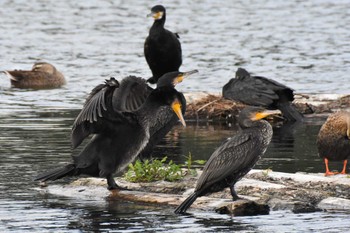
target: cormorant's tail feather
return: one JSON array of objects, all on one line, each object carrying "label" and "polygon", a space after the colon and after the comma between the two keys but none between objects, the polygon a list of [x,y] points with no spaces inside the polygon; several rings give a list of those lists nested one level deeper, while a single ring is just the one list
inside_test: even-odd
[{"label": "cormorant's tail feather", "polygon": [[281,103],[278,103],[278,107],[281,111],[284,117],[289,121],[302,121],[303,119],[303,115],[289,102],[285,102]]},{"label": "cormorant's tail feather", "polygon": [[34,180],[37,181],[46,181],[51,180],[53,181],[69,175],[73,175],[75,171],[76,167],[74,164],[69,164],[64,167],[58,168],[38,175]]},{"label": "cormorant's tail feather", "polygon": [[197,198],[199,193],[195,192],[193,193],[183,202],[178,206],[174,212],[174,213],[179,214],[184,214],[186,211],[192,204]]}]

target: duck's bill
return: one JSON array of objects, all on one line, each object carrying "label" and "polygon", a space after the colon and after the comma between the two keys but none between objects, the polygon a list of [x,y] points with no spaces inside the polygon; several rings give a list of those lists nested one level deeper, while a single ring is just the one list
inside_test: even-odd
[{"label": "duck's bill", "polygon": [[181,103],[177,100],[175,100],[172,104],[171,106],[173,110],[176,114],[183,126],[186,127],[186,123],[183,116],[182,112],[182,108],[181,110],[182,106]]}]

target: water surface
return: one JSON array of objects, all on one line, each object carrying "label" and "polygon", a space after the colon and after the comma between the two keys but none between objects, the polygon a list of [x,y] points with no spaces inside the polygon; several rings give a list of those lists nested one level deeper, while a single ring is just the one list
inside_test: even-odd
[{"label": "water surface", "polygon": [[[65,164],[71,156],[79,153],[80,148],[74,151],[70,149],[69,136],[72,123],[90,90],[105,79],[113,76],[119,79],[131,74],[146,77],[151,75],[143,56],[143,42],[153,21],[146,17],[151,7],[150,2],[132,0],[75,1],[0,0],[0,70],[11,69],[29,69],[35,61],[47,61],[55,65],[68,78],[68,84],[60,89],[35,91],[10,88],[9,80],[0,73],[0,232],[78,232],[82,231],[147,232],[161,231],[200,232],[236,231],[250,232],[347,232],[350,226],[349,213],[320,212],[311,214],[295,214],[285,211],[272,212],[267,216],[233,218],[229,216],[193,211],[187,216],[175,216],[171,207],[138,204],[120,201],[71,199],[38,192],[36,183],[31,180],[38,172]],[[199,69],[199,73],[179,85],[178,89],[184,91],[205,91],[218,93],[239,66],[244,67],[256,74],[267,76],[294,88],[299,93],[347,93],[350,88],[348,77],[350,62],[350,30],[348,0],[278,1],[273,0],[255,1],[191,1],[177,0],[169,2],[159,1],[167,7],[168,13],[166,27],[180,34],[183,50],[183,70]],[[315,148],[315,138],[324,119],[309,119],[300,126],[275,127],[273,140],[264,158],[257,164],[256,168],[287,172],[323,172],[324,168]],[[207,159],[223,139],[233,134],[235,127],[225,123],[213,125],[205,123],[192,123],[185,129],[177,126],[154,152],[159,156],[166,155],[178,162],[184,162],[184,156],[191,152],[195,159]],[[64,185],[69,180],[62,180],[55,183]],[[334,163],[334,170],[342,165]]]}]

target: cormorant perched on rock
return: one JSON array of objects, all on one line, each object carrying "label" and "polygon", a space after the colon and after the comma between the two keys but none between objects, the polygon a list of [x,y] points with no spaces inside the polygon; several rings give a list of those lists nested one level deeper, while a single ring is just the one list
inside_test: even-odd
[{"label": "cormorant perched on rock", "polygon": [[265,152],[271,140],[273,132],[270,124],[266,121],[262,119],[272,114],[280,113],[280,110],[266,110],[262,108],[249,106],[242,110],[239,115],[238,120],[241,130],[236,134],[222,143],[213,153],[205,165],[202,173],[197,182],[195,190],[174,212],[178,214],[185,213],[186,211],[198,197],[215,192],[222,191],[226,186],[230,188],[233,200],[237,200],[238,198],[234,188],[235,183],[248,173]]},{"label": "cormorant perched on rock", "polygon": [[170,106],[177,115],[184,126],[186,125],[181,112],[182,104],[181,102],[183,97],[181,93],[177,92],[173,86],[162,86],[158,87],[151,92],[142,106],[135,111],[129,112],[115,111],[113,108],[113,93],[118,89],[119,85],[118,81],[112,78],[102,85],[99,85],[93,89],[84,106],[74,122],[73,129],[73,139],[78,138],[84,138],[90,134],[95,134],[79,155],[73,157],[73,162],[61,168],[55,169],[39,175],[34,179],[42,181],[56,180],[66,176],[76,176],[82,174],[95,177],[106,177],[109,190],[119,188],[112,176],[114,173],[119,172],[126,168],[128,164],[132,162],[147,144],[150,138],[150,127],[155,124],[156,119],[155,115],[162,106]]},{"label": "cormorant perched on rock", "polygon": [[178,71],[182,63],[182,51],[181,46],[178,35],[164,28],[164,26],[166,19],[166,9],[161,5],[157,5],[152,7],[150,16],[154,17],[154,23],[150,29],[149,34],[145,41],[144,46],[144,54],[147,62],[152,72],[152,78],[147,81],[153,84],[156,83],[159,78],[166,73],[173,71]]},{"label": "cormorant perched on rock", "polygon": [[270,109],[280,109],[282,113],[286,120],[291,121],[300,121],[303,119],[303,115],[290,103],[294,100],[294,90],[286,86],[271,79],[259,76],[251,76],[249,72],[242,68],[238,68],[236,72],[236,77],[230,80],[223,88],[223,97],[227,99],[239,101],[245,104],[255,106],[259,106]]},{"label": "cormorant perched on rock", "polygon": [[326,168],[325,176],[337,174],[330,171],[328,165],[328,161],[343,161],[343,168],[340,174],[346,174],[346,170],[347,160],[350,156],[350,113],[345,111],[339,111],[329,116],[326,121],[322,126],[319,132],[317,140],[317,144],[319,156],[324,159],[325,164]]},{"label": "cormorant perched on rock", "polygon": [[32,70],[23,70],[3,71],[10,79],[12,86],[18,88],[24,88],[43,89],[56,88],[66,84],[65,78],[64,78],[63,74],[58,71],[54,66],[48,63],[44,62],[38,62],[33,65]]},{"label": "cormorant perched on rock", "polygon": [[[112,104],[114,111],[123,111],[127,112],[134,111],[140,108],[150,94],[154,89],[147,85],[146,81],[144,79],[133,76],[128,76],[121,81],[119,87],[114,90],[112,100]],[[178,123],[178,118],[171,108],[168,106],[161,106],[153,116],[157,120],[152,122],[150,126],[150,139],[144,149],[140,152],[139,156],[141,159],[150,157],[152,151],[155,145],[157,145],[172,128],[172,127]],[[169,86],[174,87],[185,78],[194,73],[199,72],[196,70],[186,72],[170,72],[162,76],[157,83],[157,87]],[[84,138],[88,136],[88,132],[81,132],[81,128],[73,128],[71,141],[73,149],[80,145]],[[182,114],[185,115],[186,105],[186,100],[182,93],[180,92],[182,108]],[[88,103],[87,99],[86,103]]]}]

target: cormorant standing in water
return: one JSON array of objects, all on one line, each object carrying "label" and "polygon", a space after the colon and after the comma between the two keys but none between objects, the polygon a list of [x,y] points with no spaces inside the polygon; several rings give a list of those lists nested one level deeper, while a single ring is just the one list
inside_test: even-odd
[{"label": "cormorant standing in water", "polygon": [[286,120],[291,121],[300,121],[303,119],[303,115],[290,103],[294,100],[294,90],[286,86],[271,79],[259,76],[251,76],[249,72],[242,68],[238,68],[236,72],[236,77],[230,80],[223,88],[223,97],[227,99],[238,101],[248,105],[259,106],[270,109],[280,109],[282,113]]},{"label": "cormorant standing in water", "polygon": [[115,111],[113,108],[113,95],[119,84],[113,77],[103,85],[99,85],[93,89],[84,106],[75,121],[73,127],[73,139],[78,138],[77,141],[80,141],[90,134],[95,134],[90,141],[78,156],[73,156],[73,163],[69,164],[62,168],[55,169],[39,175],[34,179],[42,181],[56,180],[66,176],[76,176],[82,174],[97,177],[106,177],[109,190],[119,188],[114,180],[112,174],[121,171],[130,163],[133,162],[136,157],[147,144],[150,137],[150,126],[155,124],[156,119],[153,115],[163,106],[170,106],[177,115],[181,122],[185,127],[185,122],[181,111],[182,105],[181,101],[183,97],[181,93],[177,92],[173,86],[169,85],[158,87],[150,93],[145,102],[140,108],[132,112]]},{"label": "cormorant standing in water", "polygon": [[350,113],[345,111],[339,111],[329,116],[326,121],[322,126],[319,132],[317,140],[317,144],[319,156],[324,159],[325,164],[326,168],[325,176],[337,174],[330,171],[328,165],[328,161],[343,161],[343,168],[340,174],[346,174],[346,170],[347,160],[350,156]]},{"label": "cormorant standing in water", "polygon": [[280,110],[266,110],[262,108],[249,106],[242,110],[239,115],[238,120],[241,130],[236,134],[222,143],[213,153],[205,165],[202,173],[198,180],[194,193],[189,196],[175,211],[175,213],[180,214],[185,213],[186,211],[198,197],[215,192],[222,191],[226,186],[230,188],[233,200],[239,199],[234,189],[235,183],[248,173],[265,152],[271,140],[273,132],[270,124],[266,121],[262,119],[272,114],[280,113]]},{"label": "cormorant standing in water", "polygon": [[42,89],[57,88],[61,86],[66,84],[66,81],[62,73],[57,70],[53,65],[45,62],[38,62],[33,65],[32,70],[24,70],[2,71],[10,78],[11,86],[18,88],[25,88]]},{"label": "cormorant standing in water", "polygon": [[144,54],[147,62],[152,72],[153,77],[147,80],[152,84],[156,83],[159,78],[166,73],[173,71],[178,71],[182,63],[182,51],[181,46],[178,35],[164,28],[165,20],[166,22],[166,9],[161,5],[157,5],[152,7],[150,16],[152,16],[155,21],[150,29],[149,34],[145,41],[144,46]]}]

